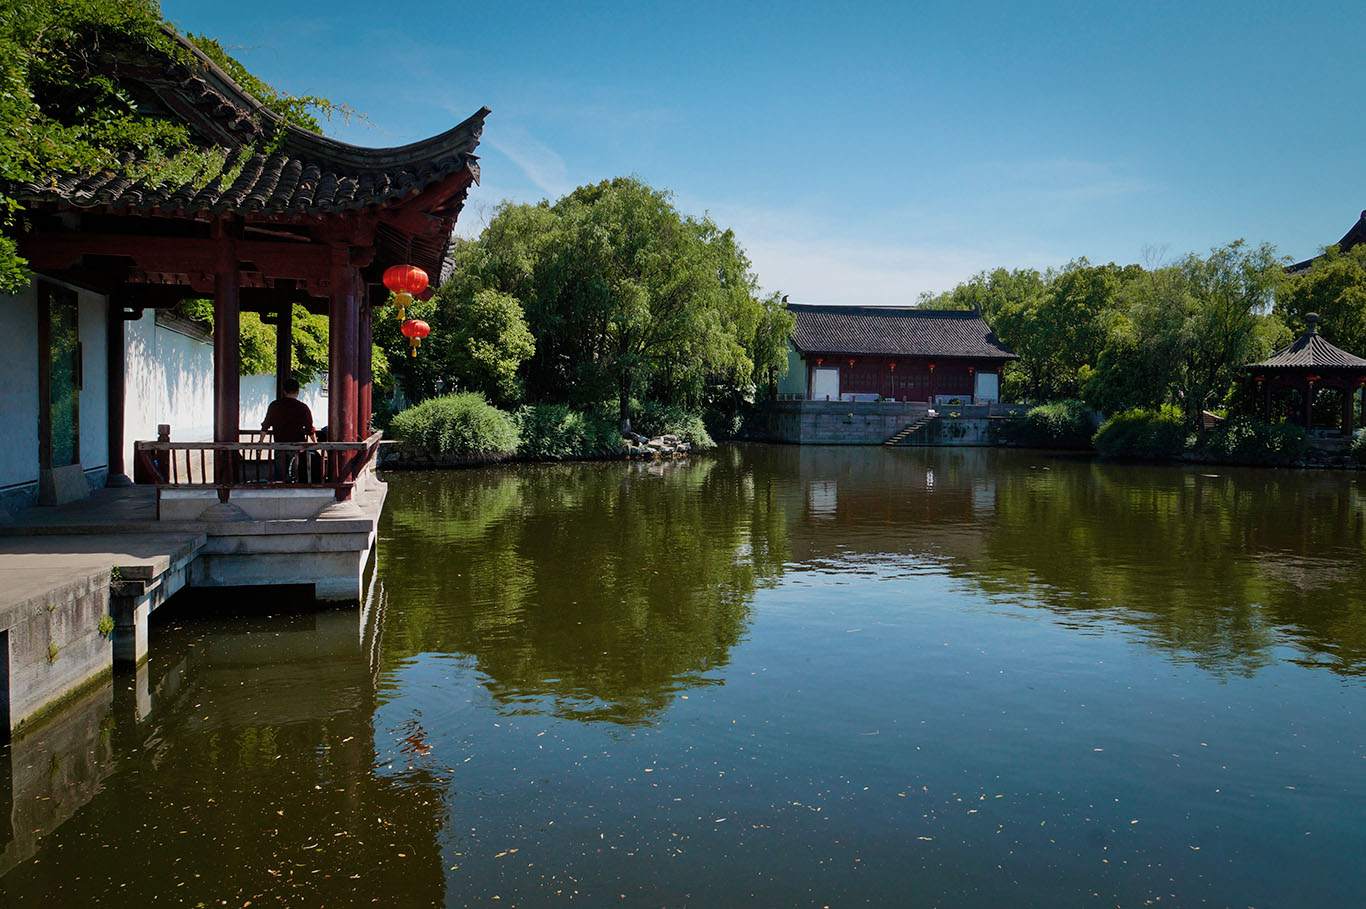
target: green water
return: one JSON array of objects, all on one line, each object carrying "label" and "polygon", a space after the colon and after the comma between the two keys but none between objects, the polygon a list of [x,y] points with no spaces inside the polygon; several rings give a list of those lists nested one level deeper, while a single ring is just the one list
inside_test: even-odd
[{"label": "green water", "polygon": [[1356,474],[1117,465],[1014,451],[737,446],[675,468],[607,463],[392,475],[367,609],[284,616],[297,602],[183,596],[154,623],[149,667],[5,752],[12,780],[0,872],[6,904],[343,905],[544,905],[1116,905],[1353,906],[1366,897],[1357,862],[1366,836],[1366,496]]}]

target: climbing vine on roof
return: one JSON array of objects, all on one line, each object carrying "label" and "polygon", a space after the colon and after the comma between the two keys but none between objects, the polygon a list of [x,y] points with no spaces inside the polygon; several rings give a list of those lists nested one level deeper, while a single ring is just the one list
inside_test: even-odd
[{"label": "climbing vine on roof", "polygon": [[[5,0],[0,5],[0,292],[15,293],[26,287],[30,275],[17,251],[22,206],[7,189],[20,181],[41,182],[58,174],[107,170],[159,185],[175,182],[203,186],[224,177],[225,151],[201,141],[181,122],[144,113],[128,90],[107,74],[109,55],[149,53],[191,66],[204,65],[169,32],[155,0]],[[320,126],[313,112],[350,114],[348,110],[317,96],[293,97],[278,91],[249,73],[212,38],[192,36],[195,45],[246,90],[285,121],[316,132]]]}]

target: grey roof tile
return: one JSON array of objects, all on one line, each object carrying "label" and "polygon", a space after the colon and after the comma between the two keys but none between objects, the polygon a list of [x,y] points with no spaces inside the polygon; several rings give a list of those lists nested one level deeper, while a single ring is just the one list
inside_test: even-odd
[{"label": "grey roof tile", "polygon": [[926,310],[907,307],[888,307],[788,304],[796,322],[792,337],[794,344],[801,352],[872,355],[951,357],[1007,360],[1019,357],[999,342],[981,315],[970,311]]},{"label": "grey roof tile", "polygon": [[1276,369],[1315,368],[1320,369],[1349,368],[1366,370],[1366,360],[1342,350],[1329,342],[1315,332],[1311,331],[1303,334],[1290,345],[1278,351],[1266,360],[1250,365],[1254,369]]}]

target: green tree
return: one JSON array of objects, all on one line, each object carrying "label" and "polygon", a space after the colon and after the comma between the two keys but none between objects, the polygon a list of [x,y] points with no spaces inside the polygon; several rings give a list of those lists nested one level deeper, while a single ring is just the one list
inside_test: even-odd
[{"label": "green tree", "polygon": [[[155,0],[8,0],[0,6],[0,186],[49,178],[54,174],[109,170],[153,185],[186,184],[199,188],[226,177],[224,150],[190,132],[181,121],[146,113],[135,94],[107,73],[108,53],[161,56],[194,68],[203,64],[168,33]],[[244,88],[287,121],[316,131],[318,125],[310,110],[346,112],[322,98],[286,96],[253,77],[211,39],[192,38],[203,51],[241,81]],[[20,202],[0,189],[0,292],[17,292],[29,282],[25,262],[17,254],[16,238],[22,227]]]},{"label": "green tree", "polygon": [[[638,397],[698,407],[717,394],[750,388],[756,380],[786,367],[785,342],[790,323],[776,300],[759,301],[749,262],[731,231],[721,229],[709,219],[680,215],[666,191],[656,190],[634,178],[620,178],[580,188],[552,204],[503,205],[479,239],[456,244],[454,287],[441,295],[452,300],[473,300],[478,291],[496,291],[520,304],[535,343],[535,353],[520,368],[528,395],[532,400],[567,403],[583,410],[611,401],[619,419],[628,420],[632,400]],[[460,307],[436,311],[434,331],[465,337],[455,324]]]},{"label": "green tree", "polygon": [[1142,273],[1121,295],[1122,317],[1113,319],[1097,369],[1087,380],[1088,397],[1108,410],[1171,403],[1181,406],[1187,420],[1194,423],[1201,411],[1221,399],[1242,366],[1266,355],[1285,335],[1284,325],[1271,312],[1273,295],[1284,279],[1282,263],[1268,243],[1253,248],[1241,240],[1212,250],[1207,258],[1192,253],[1173,265]]},{"label": "green tree", "polygon": [[[1022,357],[1013,367],[1016,378],[1010,391],[1037,401],[1077,397],[1106,338],[1107,326],[1115,310],[1120,289],[1143,272],[1139,265],[1120,266],[1112,263],[1093,267],[1085,258],[1070,262],[1062,271],[1045,275],[1042,288],[1030,293],[1016,292],[1002,299],[990,322],[1002,342]],[[1022,290],[1030,289],[1032,281],[1019,282]]]},{"label": "green tree", "polygon": [[1348,351],[1366,357],[1366,243],[1343,253],[1336,245],[1328,248],[1306,274],[1290,278],[1277,294],[1274,311],[1297,335],[1306,328],[1305,316],[1312,312],[1321,316],[1320,331],[1326,339]]},{"label": "green tree", "polygon": [[520,401],[522,389],[518,372],[522,363],[535,353],[535,343],[518,300],[510,294],[491,289],[478,289],[466,295],[456,293],[461,288],[469,288],[468,284],[448,283],[436,296],[435,316],[442,328],[441,346],[433,348],[433,358],[444,375],[453,379],[462,387],[483,393],[496,404],[511,404]]}]

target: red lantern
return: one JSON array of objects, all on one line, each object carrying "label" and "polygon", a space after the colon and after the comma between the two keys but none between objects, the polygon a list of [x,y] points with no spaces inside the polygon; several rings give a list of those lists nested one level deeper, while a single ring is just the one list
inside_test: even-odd
[{"label": "red lantern", "polygon": [[406,320],[406,307],[412,303],[413,296],[424,291],[428,285],[428,276],[424,270],[410,265],[395,265],[385,271],[382,279],[386,288],[395,294],[395,304],[398,309],[399,320]]},{"label": "red lantern", "polygon": [[410,339],[411,356],[415,358],[418,354],[418,349],[422,339],[428,336],[430,332],[430,327],[424,320],[405,320],[401,327],[402,334]]},{"label": "red lantern", "polygon": [[929,365],[928,363],[928,370],[932,373],[935,369],[935,365],[934,363],[930,363]]}]

